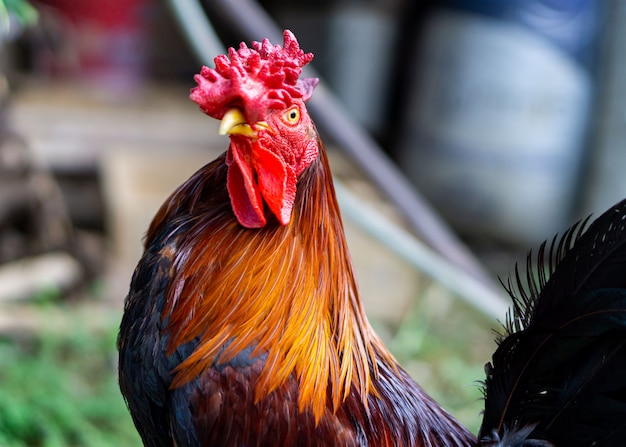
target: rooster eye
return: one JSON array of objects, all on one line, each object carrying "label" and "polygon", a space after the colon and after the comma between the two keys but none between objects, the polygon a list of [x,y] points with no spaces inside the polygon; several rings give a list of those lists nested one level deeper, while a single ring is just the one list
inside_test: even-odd
[{"label": "rooster eye", "polygon": [[289,123],[294,124],[298,122],[300,117],[300,114],[299,109],[294,107],[286,111],[284,115],[285,120]]}]

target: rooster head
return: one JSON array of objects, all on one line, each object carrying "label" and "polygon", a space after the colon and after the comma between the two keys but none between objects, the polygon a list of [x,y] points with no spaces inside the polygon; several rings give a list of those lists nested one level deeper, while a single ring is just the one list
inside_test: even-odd
[{"label": "rooster head", "polygon": [[302,68],[313,59],[313,54],[302,52],[294,35],[285,29],[283,46],[273,45],[266,39],[261,42],[253,42],[250,49],[242,42],[238,50],[230,48],[227,55],[220,55],[214,59],[215,68],[203,67],[201,73],[194,77],[198,85],[191,90],[190,98],[199,105],[202,111],[211,117],[221,120],[220,133],[229,135],[231,140],[226,159],[228,167],[227,185],[233,211],[241,225],[251,228],[263,227],[266,223],[265,206],[273,213],[281,224],[287,225],[290,221],[296,194],[297,177],[317,158],[319,149],[316,131],[304,105],[311,95],[318,82],[317,78],[299,79]]}]

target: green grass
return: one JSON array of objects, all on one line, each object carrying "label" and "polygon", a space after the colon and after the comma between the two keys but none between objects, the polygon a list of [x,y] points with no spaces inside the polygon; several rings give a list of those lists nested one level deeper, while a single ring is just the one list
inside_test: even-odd
[{"label": "green grass", "polygon": [[494,340],[493,328],[498,329],[498,324],[485,317],[473,308],[453,296],[437,285],[430,285],[418,299],[389,344],[390,348],[407,371],[440,405],[452,414],[475,434],[479,429],[483,407],[481,381],[485,379],[484,368],[496,346]]},{"label": "green grass", "polygon": [[0,447],[40,446],[44,447],[79,446],[141,446],[118,388],[115,363],[115,342],[117,323],[112,322],[106,330],[93,332],[83,328],[77,320],[75,326],[61,333],[45,331],[38,335],[25,338],[7,337],[0,338]]}]

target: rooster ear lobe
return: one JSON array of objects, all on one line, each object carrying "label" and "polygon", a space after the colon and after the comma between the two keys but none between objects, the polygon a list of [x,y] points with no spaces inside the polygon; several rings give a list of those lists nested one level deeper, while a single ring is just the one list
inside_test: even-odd
[{"label": "rooster ear lobe", "polygon": [[319,78],[306,78],[297,80],[297,86],[298,90],[303,94],[302,99],[305,103],[310,99],[313,93],[314,88],[316,87],[319,82]]}]

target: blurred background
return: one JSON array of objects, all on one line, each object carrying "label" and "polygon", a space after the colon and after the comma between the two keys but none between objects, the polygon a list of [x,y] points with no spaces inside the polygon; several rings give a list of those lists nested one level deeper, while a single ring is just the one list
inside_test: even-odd
[{"label": "blurred background", "polygon": [[[325,107],[312,101],[336,177],[346,189],[345,223],[369,317],[404,366],[445,407],[476,432],[480,420],[482,367],[495,347],[492,331],[504,318],[505,291],[493,292],[498,277],[506,278],[528,251],[589,213],[598,213],[626,196],[626,108],[626,3],[615,0],[444,0],[240,1],[237,14],[228,13],[223,1],[111,0],[5,0],[0,22],[5,31],[0,39],[0,446],[132,446],[140,443],[117,387],[115,340],[127,286],[142,249],[141,240],[154,212],[171,191],[197,169],[226,149],[229,140],[217,136],[217,124],[198,111],[187,95],[195,73],[225,46],[234,46],[254,35],[257,6],[261,6],[280,27],[292,29],[304,50],[315,53],[313,65],[347,117],[370,139],[382,160],[392,162],[391,174],[376,178],[376,157],[368,162],[346,149],[341,133],[324,122]],[[188,36],[205,37],[181,9],[193,7],[219,39],[194,44]],[[467,251],[480,272],[459,263],[437,241],[450,235],[452,247]],[[408,246],[367,226],[381,217],[392,235],[405,234],[418,246],[407,255]],[[404,174],[410,197],[427,206],[419,215],[393,186]],[[477,304],[474,295],[492,295],[492,304]],[[419,223],[435,221],[424,230]]]}]

